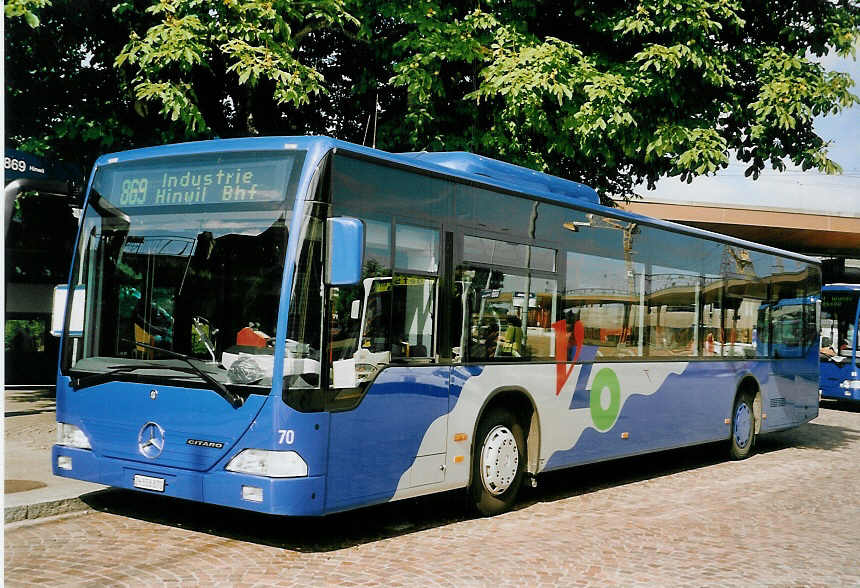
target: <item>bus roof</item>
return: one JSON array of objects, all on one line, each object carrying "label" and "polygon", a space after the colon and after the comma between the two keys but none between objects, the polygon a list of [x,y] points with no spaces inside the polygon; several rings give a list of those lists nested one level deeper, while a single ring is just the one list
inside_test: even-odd
[{"label": "bus roof", "polygon": [[306,150],[312,160],[319,160],[330,150],[338,150],[431,174],[449,177],[453,179],[576,207],[582,210],[655,227],[797,259],[807,263],[820,264],[816,258],[701,229],[602,205],[595,190],[582,184],[479,155],[465,152],[426,152],[392,153],[324,136],[278,136],[223,139],[173,144],[132,150],[103,155],[96,160],[96,167],[157,157],[240,151],[256,151]]},{"label": "bus roof", "polygon": [[477,180],[485,182],[489,179],[514,186],[518,186],[520,190],[539,191],[568,197],[597,204],[601,201],[595,190],[580,183],[468,152],[413,152],[398,154],[400,157],[432,163],[453,171],[472,176]]}]

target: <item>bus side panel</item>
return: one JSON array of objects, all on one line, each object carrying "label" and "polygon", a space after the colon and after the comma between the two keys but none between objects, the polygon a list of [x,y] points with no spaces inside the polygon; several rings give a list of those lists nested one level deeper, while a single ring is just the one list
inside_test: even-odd
[{"label": "bus side panel", "polygon": [[[777,382],[770,376],[774,363],[767,361],[745,361],[709,362],[670,362],[586,364],[573,367],[559,393],[555,394],[558,374],[554,365],[486,365],[481,374],[471,378],[465,383],[458,402],[449,416],[448,427],[452,434],[463,431],[474,431],[482,407],[494,391],[513,388],[525,391],[537,408],[540,427],[540,471],[548,470],[641,453],[725,439],[729,437],[732,406],[740,378],[751,374],[761,385],[765,406],[771,395],[778,394]],[[469,478],[471,451],[456,447],[449,439],[449,455],[464,454],[466,459],[456,467],[451,464],[445,484],[465,485]],[[810,396],[803,387],[803,395],[797,402],[800,408],[807,406],[802,399]],[[803,419],[813,418],[814,414],[808,408]]]},{"label": "bus side panel", "polygon": [[[491,395],[498,391],[514,389],[524,392],[537,408],[540,431],[539,471],[695,443],[728,438],[729,428],[724,421],[730,414],[734,391],[737,385],[736,366],[713,362],[652,362],[633,364],[582,364],[565,371],[566,378],[557,394],[560,371],[552,364],[526,365],[489,365],[464,383],[459,399],[448,418],[449,468],[445,485],[462,486],[468,483],[472,449],[481,439],[470,439],[468,446],[460,446],[451,439],[454,434],[464,432],[473,434],[482,410]],[[595,381],[603,393],[594,397],[595,408],[591,401]],[[458,464],[451,461],[457,454],[466,458]],[[758,369],[766,376],[766,365]],[[454,374],[464,370],[455,367]]]},{"label": "bus side panel", "polygon": [[[442,366],[417,367],[389,367],[380,373],[356,409],[331,414],[327,489],[325,511],[330,512],[389,500],[394,494],[404,474],[418,458],[423,458],[423,479],[418,481],[430,484],[444,481],[446,427],[435,427],[433,439],[424,438],[432,423],[449,412],[448,398],[450,367]],[[437,479],[427,478],[434,469]],[[421,456],[419,449],[427,453]]]},{"label": "bus side panel", "polygon": [[[640,372],[641,387],[628,397],[616,421],[608,429],[593,418],[572,446],[557,447],[545,465],[547,470],[651,451],[661,450],[724,439],[728,439],[731,427],[724,422],[730,417],[740,372],[750,372],[761,382],[767,379],[767,362],[724,363],[720,362],[690,362],[681,372],[671,373],[651,392],[646,382],[653,379],[653,367],[667,364],[618,365],[618,372],[635,370]],[[599,404],[600,398],[594,398],[593,378],[587,389],[581,391],[581,402],[576,404],[591,407],[593,401]]]},{"label": "bus side panel", "polygon": [[806,357],[793,359],[783,358],[770,361],[772,385],[767,387],[763,400],[762,410],[767,416],[762,423],[761,431],[765,432],[777,430],[807,422],[816,417],[818,413],[818,391],[819,387],[818,356],[817,346],[812,345]]},{"label": "bus side panel", "polygon": [[484,368],[479,366],[455,366],[450,370],[449,411],[435,420],[427,429],[418,452],[418,456],[427,456],[431,447],[435,447],[441,437],[445,439],[445,453],[440,456],[442,460],[433,463],[438,468],[444,467],[444,479],[440,481],[430,481],[425,474],[421,476],[422,463],[427,457],[417,457],[407,471],[402,475],[392,500],[397,500],[464,487],[468,481],[468,474],[471,431],[474,426],[474,417],[463,419],[449,426],[449,415],[456,410],[462,415],[464,406],[470,406],[468,413],[476,416],[480,407],[470,403],[476,397],[467,395],[459,408],[463,388],[468,381],[482,372]]}]

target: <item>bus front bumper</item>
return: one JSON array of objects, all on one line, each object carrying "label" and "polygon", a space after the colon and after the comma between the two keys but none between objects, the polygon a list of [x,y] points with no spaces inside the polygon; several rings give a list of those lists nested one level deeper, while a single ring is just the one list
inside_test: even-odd
[{"label": "bus front bumper", "polygon": [[323,514],[325,483],[325,476],[312,476],[297,478],[270,478],[219,470],[204,472],[164,467],[128,460],[99,456],[90,450],[57,445],[52,446],[52,467],[54,475],[160,495],[278,515],[311,516]]}]

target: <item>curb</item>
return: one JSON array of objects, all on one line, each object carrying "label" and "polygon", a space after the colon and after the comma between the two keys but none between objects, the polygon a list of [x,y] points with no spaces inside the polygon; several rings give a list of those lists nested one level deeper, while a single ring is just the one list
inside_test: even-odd
[{"label": "curb", "polygon": [[5,524],[28,520],[32,520],[86,510],[92,510],[92,506],[83,500],[83,497],[95,497],[111,491],[110,487],[93,491],[77,496],[14,506],[5,507]]},{"label": "curb", "polygon": [[46,501],[45,502],[6,507],[5,510],[5,524],[27,520],[37,519],[72,512],[90,509],[91,507],[78,497]]}]

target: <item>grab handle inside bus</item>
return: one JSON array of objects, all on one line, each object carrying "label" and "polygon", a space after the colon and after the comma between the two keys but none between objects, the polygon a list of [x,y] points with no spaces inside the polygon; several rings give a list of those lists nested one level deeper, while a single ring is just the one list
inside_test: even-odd
[{"label": "grab handle inside bus", "polygon": [[326,233],[327,237],[325,279],[327,285],[334,286],[357,284],[360,280],[364,254],[365,242],[364,224],[361,220],[349,217],[334,217],[327,219]]}]

